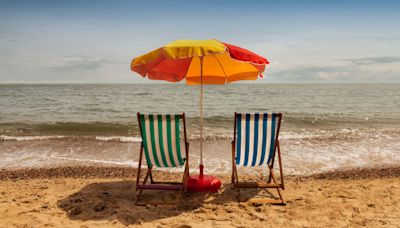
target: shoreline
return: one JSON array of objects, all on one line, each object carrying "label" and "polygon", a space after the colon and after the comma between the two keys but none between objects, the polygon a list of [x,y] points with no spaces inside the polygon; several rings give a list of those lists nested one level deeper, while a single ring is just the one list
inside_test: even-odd
[{"label": "shoreline", "polygon": [[[41,168],[4,169],[0,169],[0,181],[9,180],[19,180],[42,179],[69,178],[136,178],[137,168],[118,166],[96,165],[88,165],[86,166],[78,165],[76,166],[55,167]],[[390,178],[396,178],[400,177],[400,165],[398,166],[369,167],[346,169],[341,169],[313,174],[305,175],[285,175],[284,178],[290,180],[297,179],[301,180],[316,179],[341,180],[344,179],[367,179]],[[156,173],[175,175],[180,175],[180,172],[170,172],[157,170]],[[230,175],[228,174],[212,174],[223,178]],[[244,176],[255,176],[250,174],[244,174]]]},{"label": "shoreline", "polygon": [[[332,135],[327,138],[317,134],[310,134],[310,138],[301,138],[297,138],[293,135],[294,139],[289,139],[283,134],[281,138],[282,153],[284,172],[291,175],[302,175],[362,167],[378,167],[395,166],[400,164],[399,150],[400,146],[400,134],[390,136],[380,134],[367,136],[350,131],[344,132]],[[133,142],[132,138],[124,138],[104,137],[96,139],[69,138],[34,140],[10,140],[0,141],[0,147],[5,149],[0,150],[0,169],[17,169],[47,167],[60,167],[93,165],[98,166],[117,166],[136,167],[139,159],[140,143]],[[229,174],[231,165],[231,140],[205,140],[202,146],[206,173]],[[198,140],[189,140],[191,150],[190,155],[190,168],[194,171],[198,170],[200,144]],[[249,172],[258,173],[256,169]]]}]

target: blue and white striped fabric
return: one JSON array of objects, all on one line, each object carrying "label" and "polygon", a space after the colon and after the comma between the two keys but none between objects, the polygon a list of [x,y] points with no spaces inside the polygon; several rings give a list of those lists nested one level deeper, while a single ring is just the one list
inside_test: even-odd
[{"label": "blue and white striped fabric", "polygon": [[274,113],[250,114],[237,114],[236,119],[236,164],[243,166],[258,166],[268,164],[274,156],[275,140],[277,136],[277,129],[280,116]]}]

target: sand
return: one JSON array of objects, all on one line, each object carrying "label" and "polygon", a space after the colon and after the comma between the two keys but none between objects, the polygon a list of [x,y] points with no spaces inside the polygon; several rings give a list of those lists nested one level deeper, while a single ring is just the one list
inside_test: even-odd
[{"label": "sand", "polygon": [[[400,167],[339,171],[303,177],[287,177],[285,195],[287,206],[264,205],[248,201],[237,203],[237,194],[229,183],[229,176],[220,175],[224,183],[220,192],[211,194],[189,193],[181,195],[174,192],[144,192],[143,200],[157,199],[170,204],[159,206],[135,206],[134,169],[113,167],[67,167],[63,168],[20,170],[0,170],[0,227],[152,227],[313,227],[400,227]],[[263,197],[270,197],[268,193],[257,190],[241,190],[242,200]],[[157,172],[158,179],[168,179],[178,178],[177,174]]]}]

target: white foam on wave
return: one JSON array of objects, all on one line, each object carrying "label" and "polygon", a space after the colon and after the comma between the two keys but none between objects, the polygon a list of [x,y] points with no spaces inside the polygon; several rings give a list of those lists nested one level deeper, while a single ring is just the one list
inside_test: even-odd
[{"label": "white foam on wave", "polygon": [[64,136],[16,136],[0,135],[0,140],[4,140],[4,141],[8,140],[23,141],[41,140],[56,139],[61,139],[66,137]]},{"label": "white foam on wave", "polygon": [[[395,128],[387,129],[342,129],[326,130],[318,129],[314,131],[306,130],[282,132],[281,143],[282,160],[285,174],[301,175],[346,168],[365,167],[399,164],[400,160],[400,130]],[[140,145],[133,142],[140,142],[140,137],[106,136],[88,136],[83,139],[65,136],[64,140],[47,141],[43,139],[63,138],[64,136],[40,136],[36,137],[28,136],[17,137],[9,136],[4,140],[15,140],[23,138],[16,146],[1,148],[0,153],[0,168],[54,166],[60,166],[71,163],[77,163],[81,164],[90,163],[117,165],[136,167],[140,149]],[[203,145],[203,150],[205,169],[206,173],[229,173],[231,169],[231,146],[229,140],[207,140]],[[198,173],[199,149],[199,140],[192,140],[190,144],[191,173]],[[254,169],[250,169],[246,172],[252,173]],[[38,141],[27,141],[28,139]],[[1,135],[1,139],[6,138]],[[102,143],[103,141],[112,143]]]},{"label": "white foam on wave", "polygon": [[[340,129],[324,130],[320,129],[314,130],[307,129],[303,129],[295,131],[282,131],[279,138],[285,140],[308,139],[318,139],[325,138],[323,139],[336,138],[354,138],[367,137],[365,138],[371,137],[371,133],[376,133],[380,135],[384,134],[381,129],[356,129],[342,128]],[[398,131],[398,129],[388,129],[391,130]]]},{"label": "white foam on wave", "polygon": [[[383,131],[390,131],[399,132],[400,130],[398,128],[372,129],[344,128],[340,128],[336,129],[301,129],[291,130],[283,129],[280,133],[280,139],[291,140],[301,139],[305,139],[338,138],[336,137],[345,138],[354,138],[361,137],[366,134],[366,137],[370,137],[371,132],[375,132],[379,134],[383,134]],[[233,139],[233,129],[219,128],[214,129],[205,127],[203,134],[203,140],[215,140],[226,139],[230,140]],[[190,140],[200,140],[200,133],[197,129],[193,131],[189,131],[188,138]]]},{"label": "white foam on wave", "polygon": [[140,142],[142,141],[140,137],[133,137],[115,136],[96,136],[95,139],[99,141],[111,141],[128,142]]},{"label": "white foam on wave", "polygon": [[[14,140],[15,141],[26,141],[43,140],[60,139],[69,138],[72,136],[64,136],[60,135],[54,136],[18,136],[0,135],[0,141],[10,141]],[[108,141],[129,142],[140,142],[142,141],[140,137],[136,137],[116,136],[96,136],[95,139],[99,141],[103,141],[107,142]],[[86,138],[91,138],[89,137],[83,137]]]},{"label": "white foam on wave", "polygon": [[97,159],[79,158],[65,157],[63,156],[51,155],[48,157],[55,159],[65,160],[78,162],[87,163],[85,162],[94,163],[99,163],[117,165],[134,167],[138,167],[138,162],[137,162],[131,160],[121,161],[117,161],[103,160]]}]

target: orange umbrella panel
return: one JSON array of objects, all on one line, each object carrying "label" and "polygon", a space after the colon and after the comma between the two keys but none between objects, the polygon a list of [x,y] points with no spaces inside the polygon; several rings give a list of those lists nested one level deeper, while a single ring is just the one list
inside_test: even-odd
[{"label": "orange umbrella panel", "polygon": [[[265,70],[265,65],[269,63],[266,59],[245,49],[232,45],[220,42],[216,40],[181,40],[170,43],[163,47],[136,58],[131,62],[131,69],[144,77],[154,80],[164,80],[172,82],[177,82],[186,78],[187,84],[200,84],[202,79],[202,84],[222,84],[242,80],[255,80]],[[202,77],[201,76],[201,65],[203,66]],[[203,58],[203,63],[201,64],[201,58]]]},{"label": "orange umbrella panel", "polygon": [[[203,57],[203,67],[202,84],[224,84],[228,82],[243,80],[253,80],[257,79],[259,74],[259,70],[251,64],[247,62],[238,61],[231,58],[227,52],[222,54],[217,54]],[[186,80],[187,84],[200,84],[201,82],[200,68],[201,66],[199,57],[194,57],[191,62],[186,74]]]}]

